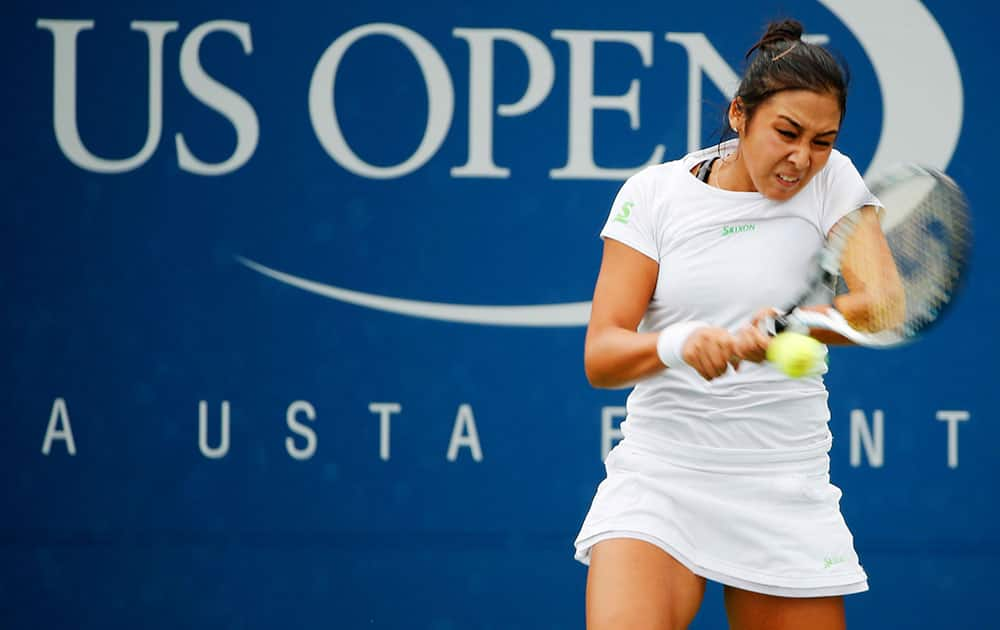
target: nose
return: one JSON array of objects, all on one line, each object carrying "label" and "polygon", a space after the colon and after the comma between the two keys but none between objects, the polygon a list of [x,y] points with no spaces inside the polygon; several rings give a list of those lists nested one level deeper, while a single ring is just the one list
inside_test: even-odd
[{"label": "nose", "polygon": [[811,156],[808,144],[804,143],[799,143],[791,152],[788,157],[789,162],[792,163],[797,170],[803,171],[808,169],[810,165],[810,156]]}]

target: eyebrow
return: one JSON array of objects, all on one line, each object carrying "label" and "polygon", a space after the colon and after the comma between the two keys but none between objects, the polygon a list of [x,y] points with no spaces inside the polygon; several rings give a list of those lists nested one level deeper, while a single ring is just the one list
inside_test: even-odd
[{"label": "eyebrow", "polygon": [[[801,132],[804,127],[791,118],[787,116],[779,114],[778,116],[784,119],[796,128],[796,130]],[[839,130],[835,129],[816,134],[816,136],[824,136],[833,134],[837,134]]]}]

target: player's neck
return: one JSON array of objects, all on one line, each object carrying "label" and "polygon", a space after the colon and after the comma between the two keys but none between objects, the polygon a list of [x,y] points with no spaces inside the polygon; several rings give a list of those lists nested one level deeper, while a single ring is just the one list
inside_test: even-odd
[{"label": "player's neck", "polygon": [[724,190],[739,192],[757,192],[747,169],[746,164],[739,152],[729,155],[718,161],[713,169],[708,184]]}]

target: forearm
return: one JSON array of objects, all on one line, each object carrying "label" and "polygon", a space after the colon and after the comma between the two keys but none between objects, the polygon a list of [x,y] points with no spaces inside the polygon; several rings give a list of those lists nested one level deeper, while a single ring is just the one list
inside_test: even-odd
[{"label": "forearm", "polygon": [[854,342],[833,331],[822,329],[810,329],[808,335],[826,345],[834,345],[841,346],[856,345]]},{"label": "forearm", "polygon": [[895,328],[902,324],[906,316],[906,291],[891,251],[879,224],[877,212],[867,207],[862,223],[851,236],[841,260],[841,273],[849,291],[834,298],[834,305],[852,327],[862,332],[877,332]]},{"label": "forearm", "polygon": [[[864,332],[877,332],[894,328],[903,323],[905,316],[905,299],[901,290],[894,287],[887,290],[871,291],[857,291],[835,296],[832,307],[837,310],[854,329]],[[810,329],[809,335],[827,345],[855,345],[852,341],[832,331],[824,329]],[[823,312],[831,309],[831,304],[800,307],[804,310],[813,310]]]},{"label": "forearm", "polygon": [[905,293],[899,283],[860,291],[855,291],[835,297],[834,304],[837,309],[851,325],[855,329],[866,332],[876,332],[892,329],[901,325],[905,319],[906,309]]},{"label": "forearm", "polygon": [[[852,341],[831,330],[824,329],[810,328],[807,334],[817,340],[827,345],[837,345],[841,346],[848,345],[856,345]],[[802,310],[808,311],[825,312],[831,310],[831,305],[827,304],[813,305],[798,307]]]},{"label": "forearm", "polygon": [[627,386],[661,371],[665,368],[657,353],[658,333],[641,333],[617,327],[606,327],[598,331],[588,330],[585,348],[584,364],[588,380],[596,388],[617,388]]}]

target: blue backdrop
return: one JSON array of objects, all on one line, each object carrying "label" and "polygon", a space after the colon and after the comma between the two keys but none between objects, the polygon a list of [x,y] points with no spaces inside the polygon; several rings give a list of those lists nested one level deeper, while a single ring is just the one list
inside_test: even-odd
[{"label": "blue backdrop", "polygon": [[[987,274],[997,266],[988,164],[1000,140],[994,120],[997,6],[937,1],[715,2],[709,12],[699,3],[420,3],[72,2],[46,0],[5,6],[0,51],[5,79],[2,251],[0,343],[3,349],[0,627],[92,628],[582,628],[585,568],[572,560],[572,542],[603,472],[602,455],[614,438],[626,392],[590,389],[582,370],[584,323],[600,256],[599,232],[620,182],[639,167],[714,141],[742,56],[768,19],[790,12],[845,57],[854,77],[840,148],[866,173],[906,158],[944,167],[968,190],[979,240],[965,292],[940,328],[918,345],[890,352],[836,349],[831,358],[832,474],[873,590],[847,599],[852,628],[974,628],[1000,615],[993,568],[1000,558],[995,496],[997,427],[991,418],[998,346],[992,318],[1000,299]],[[713,587],[694,628],[725,628],[718,587]]]}]

